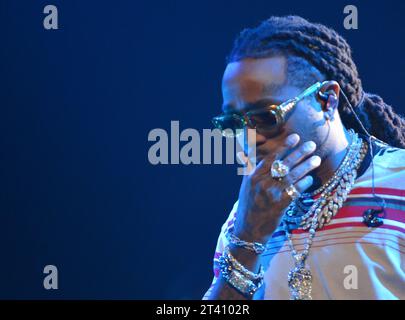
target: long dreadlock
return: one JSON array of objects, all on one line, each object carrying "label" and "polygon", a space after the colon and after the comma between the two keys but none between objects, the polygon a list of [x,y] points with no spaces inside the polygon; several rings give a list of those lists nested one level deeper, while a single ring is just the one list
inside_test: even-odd
[{"label": "long dreadlock", "polygon": [[[395,113],[392,107],[386,104],[379,95],[364,93],[355,62],[353,62],[351,49],[345,39],[333,30],[321,24],[312,23],[298,16],[287,16],[285,17],[272,17],[256,27],[243,30],[235,41],[234,46],[228,58],[228,63],[240,60],[244,58],[260,58],[269,57],[277,53],[285,53],[290,59],[295,56],[294,64],[300,63],[307,70],[314,67],[328,80],[336,80],[351,103],[355,107],[355,111],[369,133],[395,147],[405,148],[405,119]],[[344,125],[361,133],[361,127],[355,119],[350,109],[343,99],[340,99],[338,110]],[[308,72],[305,76],[315,78],[314,72]],[[318,81],[321,79],[310,79]],[[295,71],[300,69],[295,67]]]}]

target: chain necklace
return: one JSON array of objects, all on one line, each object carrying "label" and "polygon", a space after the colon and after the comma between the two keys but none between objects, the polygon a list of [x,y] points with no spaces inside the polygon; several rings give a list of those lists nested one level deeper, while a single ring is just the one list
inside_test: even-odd
[{"label": "chain necklace", "polygon": [[[359,138],[357,134],[350,130],[351,141],[346,154],[335,174],[320,188],[309,194],[302,194],[304,204],[298,204],[299,199],[293,201],[287,209],[283,219],[285,230],[294,261],[294,268],[288,273],[288,284],[292,299],[297,300],[305,300],[312,299],[311,295],[312,287],[312,275],[309,269],[304,266],[317,229],[320,229],[332,219],[343,205],[354,184],[359,166],[367,153],[368,147],[366,142]],[[309,235],[305,242],[303,251],[299,253],[295,250],[291,235],[292,225],[295,227],[300,227],[305,230],[309,230]],[[315,201],[306,201],[311,203],[310,207],[305,206],[305,200],[320,193],[320,196]]]}]

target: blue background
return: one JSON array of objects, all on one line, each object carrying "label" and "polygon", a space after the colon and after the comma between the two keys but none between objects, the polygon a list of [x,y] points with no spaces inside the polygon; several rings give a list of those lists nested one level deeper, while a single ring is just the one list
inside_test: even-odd
[{"label": "blue background", "polygon": [[[0,298],[151,299],[200,299],[212,279],[212,257],[219,229],[237,197],[240,180],[233,165],[150,165],[146,154],[151,144],[147,139],[149,131],[155,128],[170,129],[170,120],[180,120],[180,128],[210,128],[210,118],[220,112],[221,98],[220,83],[226,57],[236,34],[244,27],[251,26],[272,15],[296,14],[333,27],[347,38],[351,45],[366,91],[380,94],[399,111],[404,112],[403,102],[405,5],[403,1],[190,1],[91,1],[75,0],[53,1],[22,1],[0,0],[0,111],[0,186]],[[60,30],[48,31],[43,28],[43,7],[48,4],[58,5]],[[359,29],[348,31],[343,28],[343,9],[346,4],[356,4],[359,11]],[[43,287],[43,267],[49,264],[57,265],[59,272],[59,289],[47,291]]]}]

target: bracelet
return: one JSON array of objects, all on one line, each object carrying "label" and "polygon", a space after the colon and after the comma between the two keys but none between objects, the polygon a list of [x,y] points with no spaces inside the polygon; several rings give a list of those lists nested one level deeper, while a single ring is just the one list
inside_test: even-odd
[{"label": "bracelet", "polygon": [[222,274],[223,279],[235,289],[243,295],[248,298],[251,299],[254,295],[258,288],[252,281],[246,279],[238,272],[234,270],[233,270],[225,274]]},{"label": "bracelet", "polygon": [[260,266],[259,274],[254,273],[248,270],[235,259],[231,254],[227,246],[219,259],[219,262],[221,274],[224,280],[246,297],[252,298],[255,292],[261,287],[264,282],[264,271],[262,266]]},{"label": "bracelet", "polygon": [[264,275],[264,271],[263,266],[260,266],[259,271],[257,274],[251,271],[246,268],[239,262],[234,258],[230,252],[229,247],[225,247],[223,254],[224,258],[228,265],[230,265],[236,270],[248,279],[254,281],[260,280],[263,279]]},{"label": "bracelet", "polygon": [[255,252],[257,254],[261,254],[266,251],[266,245],[263,244],[258,242],[253,242],[253,243],[245,241],[240,239],[236,236],[228,229],[225,234],[228,241],[234,245],[238,247],[244,248],[251,251]]}]

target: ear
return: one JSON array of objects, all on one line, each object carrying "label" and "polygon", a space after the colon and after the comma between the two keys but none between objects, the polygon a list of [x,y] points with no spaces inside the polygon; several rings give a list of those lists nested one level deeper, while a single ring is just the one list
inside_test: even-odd
[{"label": "ear", "polygon": [[319,89],[317,97],[320,101],[322,105],[323,108],[324,106],[328,100],[329,96],[332,96],[339,100],[340,88],[339,84],[335,81],[324,81]]},{"label": "ear", "polygon": [[340,87],[338,83],[335,81],[327,81],[323,82],[321,87],[318,92],[317,96],[320,101],[323,110],[327,112],[334,112],[338,105],[340,91]]}]

